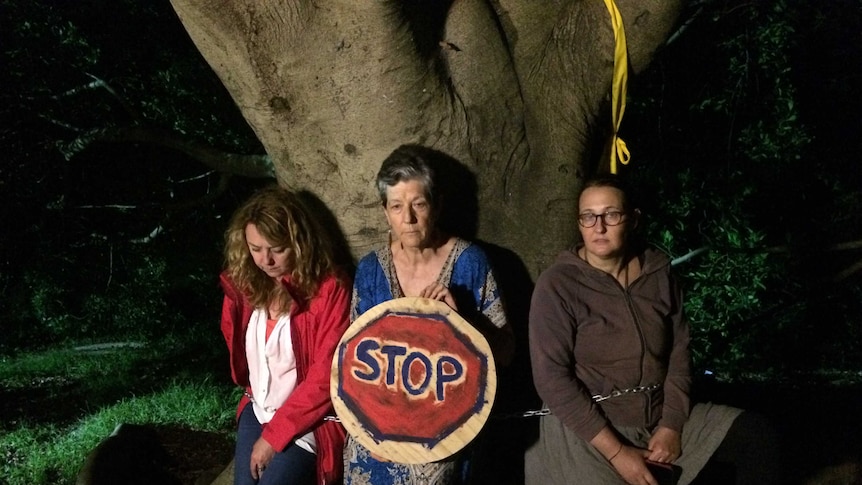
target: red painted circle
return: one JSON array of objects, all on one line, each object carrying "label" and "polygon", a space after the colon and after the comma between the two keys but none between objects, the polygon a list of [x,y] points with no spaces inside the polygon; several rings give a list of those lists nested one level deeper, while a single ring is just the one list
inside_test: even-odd
[{"label": "red painted circle", "polygon": [[496,386],[494,365],[487,342],[472,326],[443,303],[419,298],[404,298],[379,305],[357,319],[341,340],[333,362],[332,395],[336,410],[351,435],[375,453],[399,462],[427,462],[445,458],[475,437],[488,415]]}]

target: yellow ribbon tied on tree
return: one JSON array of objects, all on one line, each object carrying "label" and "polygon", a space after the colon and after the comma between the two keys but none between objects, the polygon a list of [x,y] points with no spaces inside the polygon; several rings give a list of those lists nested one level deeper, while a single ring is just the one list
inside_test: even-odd
[{"label": "yellow ribbon tied on tree", "polygon": [[630,153],[624,141],[617,135],[625,111],[628,71],[627,50],[623,20],[614,0],[605,0],[605,4],[610,12],[615,41],[614,60],[611,107],[612,107],[612,133],[610,143],[610,173],[617,174],[617,162],[626,165],[630,159]]}]

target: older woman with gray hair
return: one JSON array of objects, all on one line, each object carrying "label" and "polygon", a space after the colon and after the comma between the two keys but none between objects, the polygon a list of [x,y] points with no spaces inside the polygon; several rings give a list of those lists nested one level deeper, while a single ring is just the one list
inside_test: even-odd
[{"label": "older woman with gray hair", "polygon": [[[405,144],[397,149],[381,164],[376,181],[385,217],[389,226],[389,240],[379,248],[362,258],[357,267],[351,303],[351,321],[378,304],[401,297],[424,297],[444,302],[479,329],[488,339],[496,360],[502,364],[510,359],[514,349],[514,336],[507,322],[494,275],[484,251],[478,246],[458,237],[445,233],[439,224],[442,204],[437,175],[429,157],[431,150]],[[345,455],[345,483],[349,485],[422,483],[429,484],[446,484],[458,482],[459,455],[437,462],[421,464],[404,464],[389,462],[373,454],[353,439],[348,439]]]}]

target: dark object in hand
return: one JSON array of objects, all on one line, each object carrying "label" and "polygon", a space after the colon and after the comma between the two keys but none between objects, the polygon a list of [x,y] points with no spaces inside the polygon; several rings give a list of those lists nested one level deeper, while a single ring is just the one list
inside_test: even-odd
[{"label": "dark object in hand", "polygon": [[676,485],[682,472],[681,467],[671,464],[654,462],[652,461],[646,460],[646,465],[650,472],[660,485]]}]

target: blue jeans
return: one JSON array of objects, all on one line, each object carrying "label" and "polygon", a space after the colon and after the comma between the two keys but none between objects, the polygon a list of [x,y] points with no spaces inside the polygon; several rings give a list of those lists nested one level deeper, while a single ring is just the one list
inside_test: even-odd
[{"label": "blue jeans", "polygon": [[252,478],[250,467],[250,459],[253,446],[260,437],[262,432],[262,425],[258,422],[250,402],[243,410],[240,416],[238,424],[235,457],[234,485],[314,485],[316,476],[316,456],[293,443],[289,444],[282,452],[278,452],[257,481]]}]

